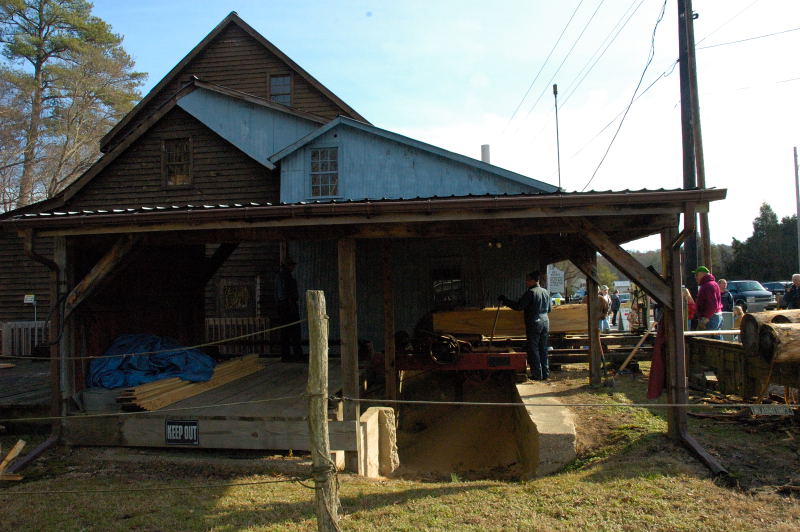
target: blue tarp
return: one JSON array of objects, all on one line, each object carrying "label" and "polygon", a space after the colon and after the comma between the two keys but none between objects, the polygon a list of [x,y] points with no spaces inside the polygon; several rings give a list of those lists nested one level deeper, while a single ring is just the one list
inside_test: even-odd
[{"label": "blue tarp", "polygon": [[[108,388],[129,387],[167,378],[178,377],[188,381],[199,382],[208,381],[212,376],[216,363],[211,357],[197,350],[188,350],[173,340],[147,334],[130,334],[118,336],[104,354],[104,358],[91,359],[87,379],[87,386]],[[122,357],[113,355],[141,353],[172,349],[176,350],[152,355],[130,356]]]}]

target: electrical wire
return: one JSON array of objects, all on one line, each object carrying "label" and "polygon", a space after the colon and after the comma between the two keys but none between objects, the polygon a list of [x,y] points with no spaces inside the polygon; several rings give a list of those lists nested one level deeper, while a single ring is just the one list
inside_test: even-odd
[{"label": "electrical wire", "polygon": [[610,142],[603,156],[591,177],[581,191],[585,191],[594,179],[606,158],[618,135],[630,109],[634,102],[638,91],[641,85],[645,75],[655,55],[655,38],[658,26],[663,19],[666,8],[667,0],[664,0],[661,11],[657,19],[652,33],[650,50],[648,55],[648,59],[628,105],[619,123],[619,125]]},{"label": "electrical wire", "polygon": [[[639,3],[628,16],[628,13],[631,9],[636,4],[637,0],[633,1],[620,18],[602,42],[598,48],[582,68],[567,88],[568,94],[560,103],[559,108],[563,107],[602,58],[636,13],[646,0],[639,0]],[[575,83],[578,78],[580,79]]]},{"label": "electrical wire", "polygon": [[589,19],[586,23],[578,36],[575,40],[570,48],[567,52],[562,61],[536,100],[527,113],[526,118],[531,114],[539,102],[550,87],[553,81],[581,39],[605,1],[606,0],[601,0]]},{"label": "electrical wire", "polygon": [[761,0],[754,0],[753,2],[741,10],[736,14],[697,42],[696,44],[700,44],[711,36],[718,32],[721,29],[726,26],[760,1]]},{"label": "electrical wire", "polygon": [[578,10],[585,0],[581,0],[578,4],[561,32],[561,33],[531,83],[506,124],[501,132],[501,136],[503,135],[515,117],[517,113],[544,69],[574,18]]},{"label": "electrical wire", "polygon": [[715,44],[704,46],[696,48],[700,50],[713,48],[741,43],[773,36],[780,35],[800,30],[800,27],[790,29],[768,34],[751,37],[733,41]]}]

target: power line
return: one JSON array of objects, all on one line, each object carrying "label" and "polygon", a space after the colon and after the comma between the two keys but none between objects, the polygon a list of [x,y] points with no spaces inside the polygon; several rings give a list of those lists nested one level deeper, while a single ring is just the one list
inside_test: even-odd
[{"label": "power line", "polygon": [[601,0],[593,13],[568,51],[561,63],[536,100],[528,112],[526,117],[530,115],[545,93],[550,86],[557,75],[586,31],[604,2],[606,0]]},{"label": "power line", "polygon": [[734,41],[704,46],[697,49],[706,49],[724,46],[750,41],[783,34],[791,32],[800,30],[800,27],[798,27],[778,32],[746,38]]},{"label": "power line", "polygon": [[[614,26],[602,42],[593,56],[589,59],[576,76],[576,79],[581,78],[573,85],[568,86],[569,93],[563,100],[560,105],[561,109],[563,107],[602,58],[645,1],[646,0],[639,0],[639,3],[629,16],[628,13],[633,7],[637,0],[633,1]],[[627,18],[623,24],[623,21],[627,15]]]},{"label": "power line", "polygon": [[655,38],[658,26],[664,17],[667,0],[664,0],[661,10],[654,27],[651,38],[651,45],[647,61],[630,101],[621,119],[618,127],[611,140],[607,149],[591,177],[581,191],[585,191],[596,175],[606,158],[613,144],[619,133],[629,111],[636,98],[637,93],[641,85],[645,75],[655,55]]},{"label": "power line", "polygon": [[750,9],[750,8],[761,0],[754,0],[753,2],[741,10],[736,14],[721,25],[719,26],[696,43],[697,44],[701,43],[716,33],[721,29],[726,26],[746,11]]},{"label": "power line", "polygon": [[582,4],[585,0],[581,0],[578,4],[560,34],[556,42],[553,46],[533,80],[503,129],[500,135],[503,135],[510,124],[511,123],[539,77],[564,35]]}]

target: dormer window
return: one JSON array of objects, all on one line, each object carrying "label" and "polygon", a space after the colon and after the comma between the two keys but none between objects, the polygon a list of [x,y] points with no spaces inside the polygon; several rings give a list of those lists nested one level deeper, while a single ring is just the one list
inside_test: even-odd
[{"label": "dormer window", "polygon": [[338,148],[333,147],[331,148],[321,148],[311,149],[311,169],[310,173],[311,183],[311,197],[333,197],[339,195],[338,182]]},{"label": "dormer window", "polygon": [[290,75],[274,75],[269,77],[269,87],[270,101],[291,107],[292,101],[292,80]]},{"label": "dormer window", "polygon": [[181,138],[172,138],[162,140],[162,176],[163,182],[166,187],[173,187],[190,186],[192,183],[192,144],[190,136]]}]

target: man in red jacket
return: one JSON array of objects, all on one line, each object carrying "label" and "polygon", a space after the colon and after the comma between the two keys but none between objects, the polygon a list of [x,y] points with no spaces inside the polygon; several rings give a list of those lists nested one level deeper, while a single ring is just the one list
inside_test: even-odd
[{"label": "man in red jacket", "polygon": [[[698,284],[698,291],[696,301],[696,316],[698,320],[698,330],[720,330],[722,323],[722,305],[720,292],[720,288],[715,279],[715,278],[705,266],[700,266],[691,273],[694,273]],[[717,334],[711,338],[722,339]]]}]

